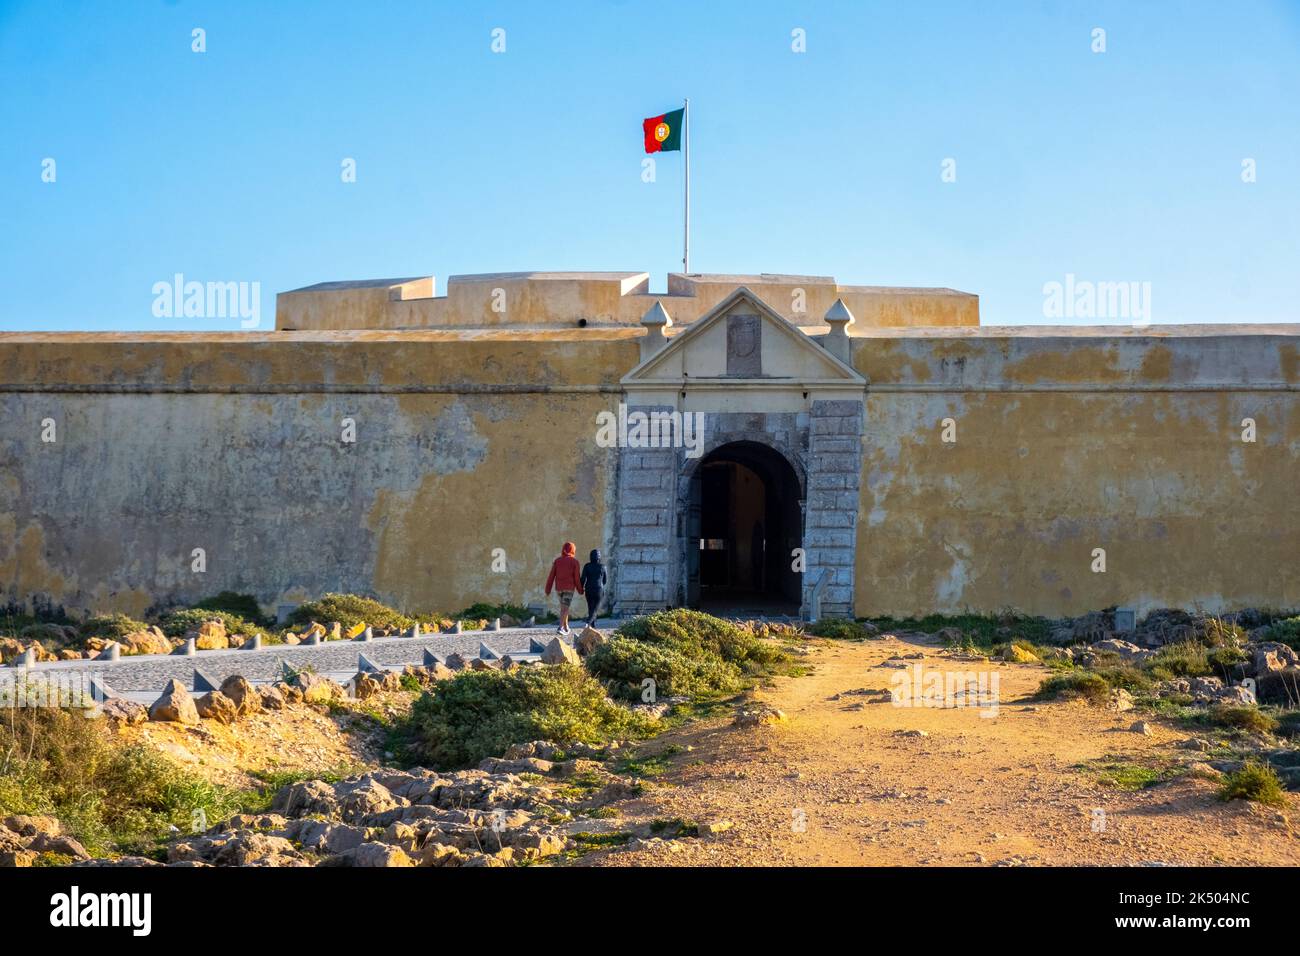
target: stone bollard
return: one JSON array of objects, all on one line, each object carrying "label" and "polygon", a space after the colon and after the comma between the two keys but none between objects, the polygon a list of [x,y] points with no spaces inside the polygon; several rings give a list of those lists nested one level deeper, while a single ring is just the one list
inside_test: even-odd
[{"label": "stone bollard", "polygon": [[319,633],[312,631],[308,636],[304,644],[311,646],[318,646],[321,642],[321,638]]},{"label": "stone bollard", "polygon": [[457,620],[454,625],[452,629],[452,633],[458,634],[462,633],[463,627],[461,620]]},{"label": "stone bollard", "polygon": [[28,647],[18,659],[15,663],[15,666],[26,669],[34,667],[37,663],[35,647]]},{"label": "stone bollard", "polygon": [[252,650],[260,650],[262,647],[263,636],[259,633],[254,635],[244,643],[243,649]]},{"label": "stone bollard", "polygon": [[488,625],[487,630],[492,631],[501,631],[501,622],[500,618],[494,618]]},{"label": "stone bollard", "polygon": [[418,621],[413,623],[408,636],[416,638],[421,637],[421,629]]},{"label": "stone bollard", "polygon": [[536,616],[531,616],[524,623],[522,626],[527,627],[532,627],[536,625]]},{"label": "stone bollard", "polygon": [[197,652],[197,647],[196,638],[187,638],[185,642],[183,653],[184,656],[195,656]]}]

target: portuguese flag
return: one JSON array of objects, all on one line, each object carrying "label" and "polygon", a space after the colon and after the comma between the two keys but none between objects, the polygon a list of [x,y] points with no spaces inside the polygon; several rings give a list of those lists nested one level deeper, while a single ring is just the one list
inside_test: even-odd
[{"label": "portuguese flag", "polygon": [[684,109],[678,109],[659,116],[648,118],[643,121],[643,127],[645,150],[646,154],[664,151],[681,151]]}]

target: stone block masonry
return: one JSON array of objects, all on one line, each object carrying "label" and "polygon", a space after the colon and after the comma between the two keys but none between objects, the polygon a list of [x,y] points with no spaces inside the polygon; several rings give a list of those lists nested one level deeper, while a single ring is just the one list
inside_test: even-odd
[{"label": "stone block masonry", "polygon": [[807,564],[803,586],[804,608],[810,608],[813,590],[825,570],[831,571],[820,600],[822,616],[849,616],[853,614],[856,553],[856,528],[862,465],[861,442],[863,423],[863,404],[851,401],[815,401],[812,405],[809,429],[808,480],[804,545]]},{"label": "stone block masonry", "polygon": [[[679,452],[671,448],[639,448],[618,450],[618,502],[619,516],[609,585],[620,614],[632,614],[660,610],[670,603],[669,576],[674,519],[674,491]],[[672,412],[666,405],[629,408],[628,412]]]}]

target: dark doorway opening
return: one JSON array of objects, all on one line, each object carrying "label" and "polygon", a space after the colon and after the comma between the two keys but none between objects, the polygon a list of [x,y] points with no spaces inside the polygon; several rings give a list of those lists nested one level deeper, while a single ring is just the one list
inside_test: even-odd
[{"label": "dark doorway opening", "polygon": [[685,539],[688,607],[731,615],[797,615],[801,599],[800,576],[793,568],[794,550],[802,545],[801,487],[793,467],[781,454],[757,442],[735,442],[720,447],[701,460],[692,478]]}]

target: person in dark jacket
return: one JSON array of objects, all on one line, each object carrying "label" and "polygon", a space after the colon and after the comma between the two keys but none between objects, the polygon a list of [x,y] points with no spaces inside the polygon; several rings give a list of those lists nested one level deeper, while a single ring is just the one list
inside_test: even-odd
[{"label": "person in dark jacket", "polygon": [[587,620],[588,626],[594,626],[600,606],[607,580],[607,575],[605,567],[601,561],[601,552],[597,549],[592,549],[590,553],[590,560],[583,568],[581,576],[581,582],[586,600],[588,613]]}]

